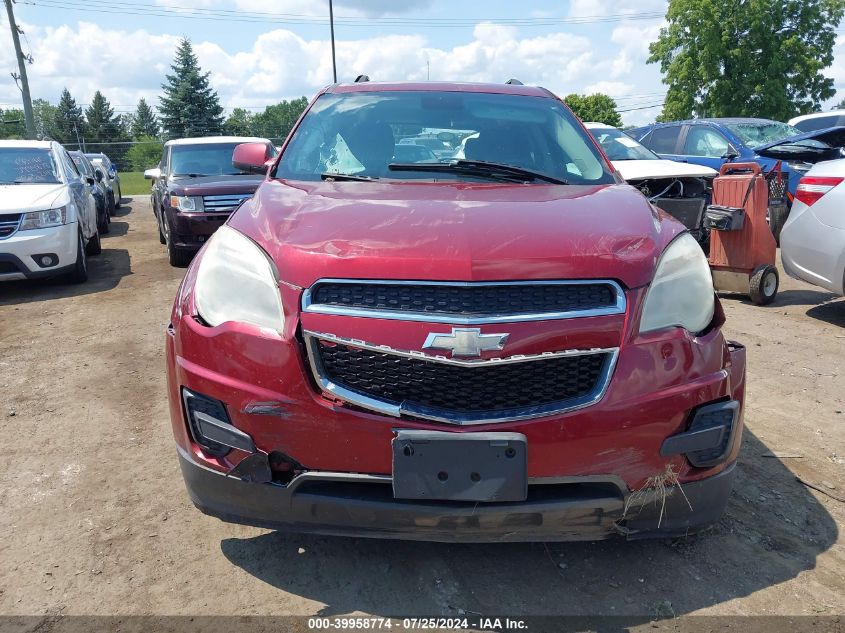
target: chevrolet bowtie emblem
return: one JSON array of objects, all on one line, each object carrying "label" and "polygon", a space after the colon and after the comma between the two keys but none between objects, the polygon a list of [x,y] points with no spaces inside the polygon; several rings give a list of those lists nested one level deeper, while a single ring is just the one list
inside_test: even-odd
[{"label": "chevrolet bowtie emblem", "polygon": [[451,351],[453,357],[479,357],[483,351],[489,351],[502,350],[508,338],[509,334],[481,334],[480,328],[452,328],[451,334],[441,333],[429,333],[422,348]]}]

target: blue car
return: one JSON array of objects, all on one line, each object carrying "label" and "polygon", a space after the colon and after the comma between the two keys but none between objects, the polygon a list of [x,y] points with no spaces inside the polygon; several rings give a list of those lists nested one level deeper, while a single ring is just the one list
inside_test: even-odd
[{"label": "blue car", "polygon": [[780,160],[782,171],[787,178],[790,203],[800,179],[814,163],[841,157],[840,147],[845,143],[845,127],[836,127],[804,133],[784,123],[766,119],[746,118],[712,118],[658,123],[626,131],[630,135],[663,158],[707,166],[717,170],[726,162],[756,162],[767,172]]}]

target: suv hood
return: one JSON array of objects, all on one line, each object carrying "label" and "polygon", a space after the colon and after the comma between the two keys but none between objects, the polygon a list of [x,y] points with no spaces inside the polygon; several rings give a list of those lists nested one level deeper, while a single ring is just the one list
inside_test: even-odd
[{"label": "suv hood", "polygon": [[[758,155],[774,159],[791,160],[801,160],[809,162],[817,162],[842,157],[839,148],[845,147],[845,126],[839,126],[813,131],[779,140],[774,142],[754,147],[753,151]],[[804,147],[795,144],[807,140],[813,140],[820,141],[835,149]]]},{"label": "suv hood", "polygon": [[627,185],[584,186],[415,183],[311,182],[269,181],[229,219],[229,224],[257,241],[276,262],[282,281],[306,288],[321,278],[448,280],[615,279],[632,288],[650,283],[658,259],[669,240],[683,230],[682,225],[651,206],[639,192]]},{"label": "suv hood", "polygon": [[41,211],[50,209],[61,203],[57,200],[66,192],[66,185],[62,183],[54,184],[32,184],[0,185],[0,214],[11,213],[21,213],[31,211]]},{"label": "suv hood", "polygon": [[205,176],[193,178],[189,177],[170,177],[168,185],[170,191],[177,195],[205,195],[245,193],[254,193],[263,180],[264,176],[252,175],[218,175],[214,176]]}]

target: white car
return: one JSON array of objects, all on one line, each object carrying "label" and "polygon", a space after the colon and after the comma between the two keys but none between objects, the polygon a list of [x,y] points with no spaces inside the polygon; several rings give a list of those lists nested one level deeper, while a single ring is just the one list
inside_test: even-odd
[{"label": "white car", "polygon": [[110,192],[111,201],[109,202],[110,215],[114,215],[114,210],[121,207],[122,190],[121,191],[119,174],[115,165],[105,154],[88,153],[84,155],[98,168],[103,172],[106,185]]},{"label": "white car", "polygon": [[828,112],[820,112],[799,116],[789,120],[788,124],[804,132],[811,132],[845,125],[845,110],[833,110]]},{"label": "white car", "polygon": [[845,193],[845,159],[817,163],[799,182],[790,213],[781,233],[781,253],[784,269],[791,276],[841,295],[845,295]]},{"label": "white car", "polygon": [[691,231],[700,242],[706,240],[706,234],[702,226],[703,215],[710,198],[713,180],[719,172],[706,166],[663,159],[617,128],[601,123],[584,123],[586,127],[598,142],[616,169],[627,182],[641,191],[651,202],[679,220]]},{"label": "white car", "polygon": [[0,141],[0,281],[66,275],[70,282],[84,282],[88,277],[87,256],[99,254],[101,249],[97,223],[96,203],[88,185],[93,184],[82,177],[65,149],[55,141],[8,141]]}]

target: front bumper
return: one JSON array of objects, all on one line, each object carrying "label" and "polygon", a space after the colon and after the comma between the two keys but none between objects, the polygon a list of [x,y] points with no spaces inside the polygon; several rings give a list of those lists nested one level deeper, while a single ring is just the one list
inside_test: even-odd
[{"label": "front bumper", "polygon": [[336,535],[450,542],[503,542],[597,540],[620,534],[630,539],[680,536],[697,532],[714,523],[723,514],[735,477],[734,464],[712,477],[669,488],[665,496],[632,495],[617,477],[578,477],[530,483],[528,500],[519,503],[423,502],[393,499],[390,476],[343,473],[311,472],[300,475],[287,484],[255,483],[220,473],[196,463],[187,452],[178,448],[179,460],[190,498],[200,511],[228,522],[292,531]]},{"label": "front bumper", "polygon": [[839,295],[845,295],[845,229],[827,225],[822,222],[811,207],[796,204],[781,233],[781,257],[785,271],[792,277],[826,289]]},{"label": "front bumper", "polygon": [[[60,275],[70,271],[76,263],[78,239],[78,226],[75,222],[60,226],[33,230],[19,231],[0,241],[0,281],[8,280],[42,278]],[[55,265],[44,267],[37,263],[33,255],[55,255]]]},{"label": "front bumper", "polygon": [[185,213],[177,211],[171,208],[167,212],[170,217],[171,234],[175,246],[182,249],[198,250],[219,227],[223,225],[231,213]]}]

